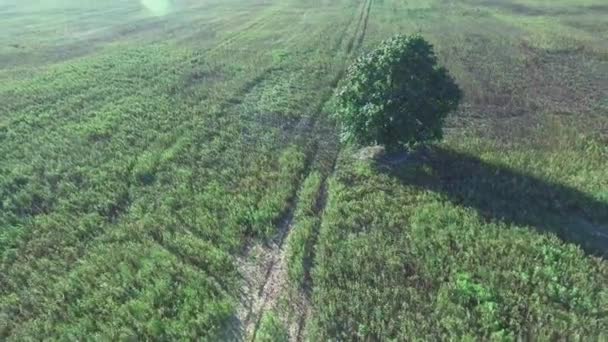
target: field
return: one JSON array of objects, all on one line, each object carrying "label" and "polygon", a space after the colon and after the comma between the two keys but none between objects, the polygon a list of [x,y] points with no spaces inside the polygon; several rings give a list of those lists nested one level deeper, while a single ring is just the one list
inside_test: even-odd
[{"label": "field", "polygon": [[[31,1],[4,0],[0,6],[0,340],[273,340],[420,340],[608,339],[608,6],[601,0],[320,0]],[[418,149],[401,162],[360,160],[356,147],[340,145],[332,114],[334,92],[350,62],[393,34],[419,32],[433,44],[440,61],[452,73],[465,95],[460,110],[449,118],[444,141]]]}]

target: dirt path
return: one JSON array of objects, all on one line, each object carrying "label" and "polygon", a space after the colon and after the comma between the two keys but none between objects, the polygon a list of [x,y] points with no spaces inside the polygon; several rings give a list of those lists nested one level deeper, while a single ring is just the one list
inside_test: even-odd
[{"label": "dirt path", "polygon": [[243,336],[248,340],[254,340],[256,332],[263,314],[265,311],[276,307],[280,294],[288,287],[285,245],[285,240],[291,228],[293,217],[293,205],[280,225],[278,236],[267,245],[254,245],[250,251],[248,260],[245,260],[241,265],[241,269],[246,282],[244,292],[244,311],[240,313],[243,331]]},{"label": "dirt path", "polygon": [[[240,307],[237,312],[235,326],[239,328],[239,340],[254,341],[262,318],[266,311],[273,310],[280,315],[279,319],[283,322],[289,333],[289,341],[301,341],[305,339],[304,332],[307,321],[311,314],[310,295],[308,291],[295,291],[289,283],[287,269],[286,242],[294,224],[293,217],[298,204],[296,198],[292,202],[277,228],[278,233],[274,239],[266,244],[255,243],[251,245],[239,262],[239,270],[244,280],[242,290]],[[317,200],[317,214],[322,218],[327,196],[327,181],[333,172],[339,149],[337,137],[328,123],[316,116],[304,126],[312,128],[303,130],[298,134],[316,141],[307,169],[319,169],[324,175]],[[357,22],[351,20],[347,26],[355,25],[355,29],[345,49],[347,54],[355,53],[360,47],[365,37],[369,15],[373,0],[363,0]],[[329,93],[321,100],[316,112],[321,113],[324,103],[329,100],[333,93]],[[337,85],[342,73],[337,76],[333,86]],[[310,170],[307,170],[301,178],[305,179]],[[344,39],[340,38],[339,47]],[[285,304],[289,307],[286,311]]]},{"label": "dirt path", "polygon": [[[286,241],[293,227],[293,213],[298,204],[293,204],[279,227],[279,232],[276,238],[266,245],[260,244],[253,245],[241,262],[239,267],[245,281],[243,288],[241,307],[238,313],[242,339],[248,341],[254,341],[261,319],[266,311],[273,310],[280,315],[279,319],[284,323],[289,335],[289,341],[302,341],[307,320],[311,313],[309,291],[293,291],[288,279]],[[318,195],[317,202],[318,215],[322,218],[327,195],[327,180],[331,174],[327,174]],[[289,307],[286,311],[282,299],[286,300]],[[334,165],[337,154],[337,150],[333,153]]]}]

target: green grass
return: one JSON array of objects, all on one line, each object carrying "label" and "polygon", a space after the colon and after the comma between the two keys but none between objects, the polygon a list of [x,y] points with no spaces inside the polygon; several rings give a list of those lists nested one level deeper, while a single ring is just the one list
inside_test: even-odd
[{"label": "green grass", "polygon": [[[153,13],[136,1],[10,1],[0,4],[0,118],[0,339],[13,341],[45,339],[221,339],[235,319],[244,282],[239,266],[247,246],[269,242],[291,211],[295,214],[287,241],[288,272],[295,291],[312,292],[308,325],[311,339],[500,338],[575,336],[591,340],[607,330],[608,276],[605,259],[608,225],[607,141],[608,123],[608,53],[606,8],[600,0],[546,2],[540,1],[405,1],[175,1],[166,11]],[[442,64],[446,65],[466,93],[462,108],[448,122],[446,142],[415,154],[402,166],[383,167],[352,159],[353,149],[344,148],[333,172],[338,146],[329,103],[344,69],[358,55],[392,34],[419,32],[433,43]],[[267,310],[256,337],[285,337],[284,313]]]},{"label": "green grass", "polygon": [[288,333],[274,313],[270,312],[266,312],[261,320],[260,325],[255,337],[255,342],[284,342],[289,341]]},{"label": "green grass", "polygon": [[[604,338],[608,322],[605,310],[608,305],[606,283],[608,272],[605,261],[585,256],[592,253],[604,254],[608,246],[606,238],[596,234],[606,231],[608,206],[603,194],[605,190],[604,166],[608,151],[599,149],[594,153],[585,148],[573,147],[555,152],[539,151],[529,147],[498,150],[487,141],[450,140],[443,145],[431,148],[401,167],[380,167],[353,158],[349,150],[344,151],[335,176],[330,180],[328,204],[321,227],[313,272],[314,307],[318,309],[311,325],[312,340],[321,340],[338,336],[343,339],[458,339],[463,337],[513,340],[522,336],[531,339],[549,339],[565,335],[582,338]],[[585,165],[572,155],[586,153]],[[585,186],[576,183],[584,178]],[[544,178],[533,176],[532,170]]]}]

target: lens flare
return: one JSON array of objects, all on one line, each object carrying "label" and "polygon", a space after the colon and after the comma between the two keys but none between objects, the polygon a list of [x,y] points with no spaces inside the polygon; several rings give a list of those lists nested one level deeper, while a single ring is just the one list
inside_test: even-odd
[{"label": "lens flare", "polygon": [[170,9],[171,5],[171,1],[169,0],[140,0],[142,5],[146,8],[154,15],[158,16],[162,16],[168,13]]}]

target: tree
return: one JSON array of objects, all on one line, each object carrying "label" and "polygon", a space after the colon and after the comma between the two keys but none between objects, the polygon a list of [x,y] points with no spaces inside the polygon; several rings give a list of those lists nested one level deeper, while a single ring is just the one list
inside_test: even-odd
[{"label": "tree", "polygon": [[419,35],[408,36],[397,35],[380,43],[378,48],[360,58],[348,69],[344,84],[337,95],[337,110],[336,115],[342,126],[341,136],[344,142],[352,142],[365,145],[378,144],[384,145],[389,150],[396,150],[426,141],[441,139],[443,124],[448,113],[456,109],[462,96],[461,91],[446,69],[437,65],[437,60],[432,46]]}]

